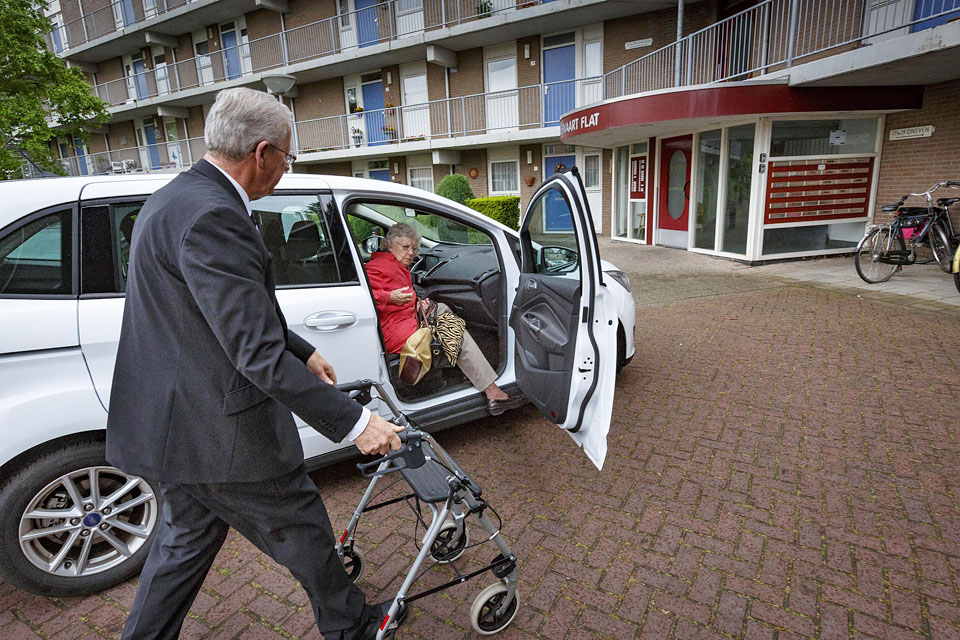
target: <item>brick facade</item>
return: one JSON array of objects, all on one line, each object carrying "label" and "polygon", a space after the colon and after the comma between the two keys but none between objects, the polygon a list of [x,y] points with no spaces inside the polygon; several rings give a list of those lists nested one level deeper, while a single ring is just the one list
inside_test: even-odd
[{"label": "brick facade", "polygon": [[[456,173],[461,174],[466,176],[476,198],[488,195],[487,160],[487,154],[486,149],[468,149],[462,151],[461,160],[461,164],[456,165]],[[470,178],[470,169],[476,169],[478,173],[477,178]]]},{"label": "brick facade", "polygon": [[[896,202],[905,193],[922,191],[938,181],[947,180],[960,180],[960,158],[956,151],[960,141],[960,112],[956,109],[960,98],[960,80],[925,86],[922,109],[889,114],[886,119],[882,148],[877,194],[877,207],[874,213],[876,220],[888,220],[890,215],[880,211],[880,205]],[[890,141],[889,132],[894,129],[931,124],[936,127],[932,137]],[[958,192],[947,190],[936,197],[954,197]],[[912,199],[913,204],[920,205],[921,199]],[[954,223],[960,228],[960,215]]]},{"label": "brick facade", "polygon": [[298,86],[299,96],[295,101],[297,120],[301,121],[338,115],[346,114],[343,77],[338,77]]}]

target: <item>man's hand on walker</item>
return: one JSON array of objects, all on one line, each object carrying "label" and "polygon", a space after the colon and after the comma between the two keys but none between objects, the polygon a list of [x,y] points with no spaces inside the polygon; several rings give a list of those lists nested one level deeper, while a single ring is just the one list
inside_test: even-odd
[{"label": "man's hand on walker", "polygon": [[322,357],[319,353],[315,351],[311,355],[306,363],[307,368],[323,381],[333,385],[337,384],[337,379],[334,369],[331,364]]},{"label": "man's hand on walker", "polygon": [[367,426],[361,434],[353,442],[364,455],[383,455],[392,450],[401,448],[401,442],[396,434],[405,428],[389,422],[375,413],[371,413]]}]

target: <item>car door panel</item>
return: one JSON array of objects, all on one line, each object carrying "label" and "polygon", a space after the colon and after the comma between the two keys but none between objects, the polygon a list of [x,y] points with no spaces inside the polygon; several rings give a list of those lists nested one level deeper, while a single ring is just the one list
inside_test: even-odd
[{"label": "car door panel", "polygon": [[579,172],[575,169],[553,176],[540,187],[531,200],[521,224],[521,272],[518,289],[511,310],[510,324],[514,331],[515,368],[518,386],[546,417],[568,432],[598,468],[602,467],[606,452],[606,438],[612,413],[614,379],[616,366],[616,304],[612,294],[603,284],[598,246]]}]

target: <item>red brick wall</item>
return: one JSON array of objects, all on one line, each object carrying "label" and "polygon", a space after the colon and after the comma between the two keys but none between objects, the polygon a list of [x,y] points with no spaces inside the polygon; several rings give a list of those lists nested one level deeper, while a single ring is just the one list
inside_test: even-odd
[{"label": "red brick wall", "polygon": [[[941,180],[960,180],[960,155],[956,152],[960,144],[960,110],[956,109],[960,101],[960,80],[925,86],[922,109],[891,114],[887,116],[882,144],[882,152],[877,193],[877,207],[874,215],[877,220],[889,219],[890,215],[880,211],[880,205],[896,202],[901,195],[910,192],[918,192]],[[921,125],[934,125],[935,131],[931,137],[892,141],[888,140],[890,130]],[[957,196],[955,191],[943,192],[939,197]],[[916,204],[920,204],[920,199],[914,199]]]},{"label": "red brick wall", "polygon": [[298,86],[299,96],[295,102],[297,116],[297,120],[301,121],[342,114],[346,113],[342,76]]},{"label": "red brick wall", "polygon": [[317,22],[337,15],[336,0],[289,0],[289,12],[284,15],[284,22],[287,29]]},{"label": "red brick wall", "polygon": [[451,97],[470,95],[484,92],[483,51],[480,47],[457,53],[457,73],[450,73],[450,93]]},{"label": "red brick wall", "polygon": [[[535,144],[531,145],[520,145],[519,152],[520,195],[521,199],[520,204],[521,212],[525,209],[533,194],[540,185],[543,172],[541,152],[542,148],[542,144]],[[533,177],[533,184],[529,187],[526,185],[525,178]],[[529,150],[532,155],[532,163],[527,165],[527,153]],[[538,167],[538,171],[534,172],[534,167]]]},{"label": "red brick wall", "polygon": [[[604,53],[603,68],[605,73],[648,54],[674,42],[676,38],[677,9],[673,8],[606,21],[604,25],[603,45]],[[706,1],[684,6],[684,35],[706,27],[715,21],[716,1]],[[653,45],[640,49],[625,50],[624,43],[643,38],[653,38]]]},{"label": "red brick wall", "polygon": [[344,176],[348,177],[352,175],[351,162],[338,162],[333,163],[302,165],[297,165],[294,172],[299,173],[317,174],[328,175]]},{"label": "red brick wall", "polygon": [[[464,175],[468,178],[471,189],[476,197],[486,196],[488,192],[487,163],[487,156],[486,149],[468,149],[462,151],[461,158],[461,164],[455,166],[456,173]],[[474,167],[478,172],[477,178],[471,179],[469,173]]]}]

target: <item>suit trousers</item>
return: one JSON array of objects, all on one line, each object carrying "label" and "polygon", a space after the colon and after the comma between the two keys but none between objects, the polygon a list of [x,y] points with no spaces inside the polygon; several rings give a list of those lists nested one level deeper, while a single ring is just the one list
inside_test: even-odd
[{"label": "suit trousers", "polygon": [[[482,391],[496,380],[496,374],[479,347],[466,329],[464,330],[460,353],[457,361],[457,365],[475,388]],[[445,303],[437,303],[437,314],[453,313]]]},{"label": "suit trousers", "polygon": [[321,634],[356,626],[361,619],[366,599],[364,593],[349,579],[336,552],[336,542],[326,510],[316,487],[302,465],[292,472],[260,482],[200,484],[157,483],[163,502],[155,539],[147,557],[133,605],[121,637],[128,640],[177,639],[184,620],[231,526],[275,561],[288,568],[308,594]]}]

